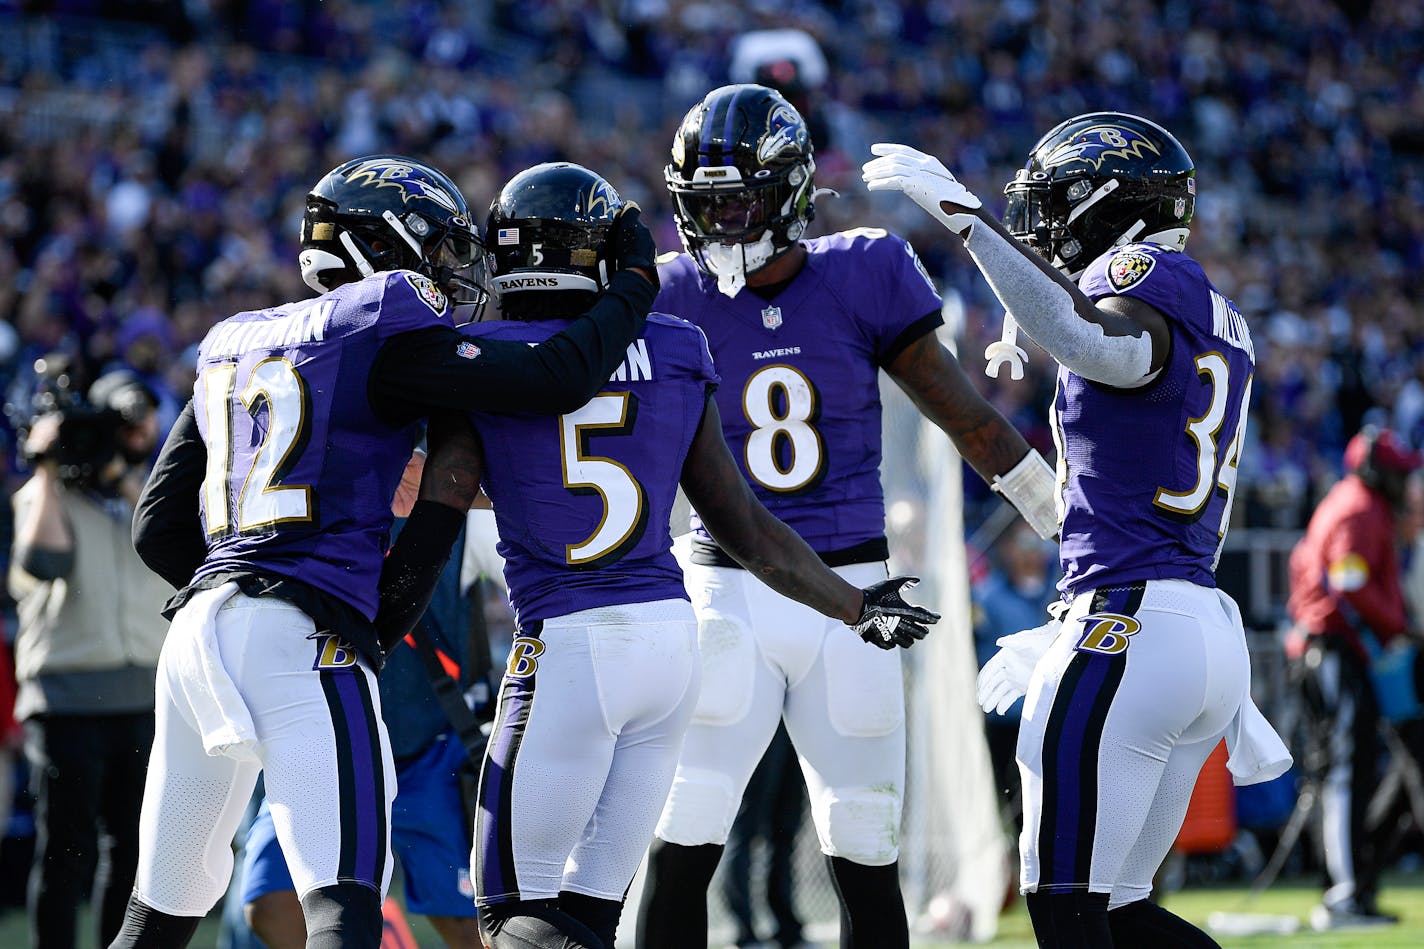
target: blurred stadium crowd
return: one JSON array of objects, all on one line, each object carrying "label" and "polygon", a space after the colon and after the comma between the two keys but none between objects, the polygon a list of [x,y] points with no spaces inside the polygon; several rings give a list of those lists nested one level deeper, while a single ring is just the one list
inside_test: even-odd
[{"label": "blurred stadium crowd", "polygon": [[351,155],[382,150],[421,156],[452,172],[476,208],[512,173],[536,161],[569,159],[596,169],[646,208],[665,251],[679,246],[661,176],[672,131],[687,108],[730,75],[735,44],[748,30],[798,28],[817,39],[829,68],[782,74],[817,133],[818,184],[840,193],[820,199],[818,230],[884,225],[911,238],[964,324],[963,362],[1037,446],[1051,452],[1046,419],[1053,363],[1036,349],[1025,381],[983,379],[983,346],[999,333],[999,308],[965,255],[951,254],[938,226],[906,203],[870,198],[857,177],[871,141],[900,140],[937,154],[992,203],[1041,130],[1090,108],[1139,112],[1173,129],[1197,160],[1200,197],[1191,251],[1252,320],[1260,362],[1238,511],[1246,524],[1298,528],[1338,472],[1343,443],[1369,417],[1424,441],[1424,310],[1419,306],[1424,240],[1424,6],[1353,0],[1330,2],[1197,0],[1042,2],[1031,0],[667,0],[415,2],[224,0],[0,0],[0,386],[22,396],[36,355],[69,350],[94,375],[114,363],[138,369],[164,393],[169,418],[189,395],[194,347],[211,324],[235,311],[307,296],[294,264],[304,194],[319,175]]}]

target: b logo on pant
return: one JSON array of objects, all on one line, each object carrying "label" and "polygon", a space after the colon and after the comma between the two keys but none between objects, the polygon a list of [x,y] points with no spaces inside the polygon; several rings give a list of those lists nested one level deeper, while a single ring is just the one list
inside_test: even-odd
[{"label": "b logo on pant", "polygon": [[1084,630],[1075,647],[1076,651],[1087,651],[1112,656],[1125,652],[1129,645],[1129,638],[1141,630],[1141,624],[1134,617],[1113,613],[1097,613],[1083,617]]},{"label": "b logo on pant", "polygon": [[507,665],[507,675],[513,678],[520,678],[533,675],[537,669],[537,659],[545,651],[545,645],[541,640],[530,637],[516,637],[513,641]]},{"label": "b logo on pant", "polygon": [[349,668],[357,663],[358,655],[354,648],[330,632],[320,631],[307,637],[318,641],[318,650],[313,666],[313,670]]}]

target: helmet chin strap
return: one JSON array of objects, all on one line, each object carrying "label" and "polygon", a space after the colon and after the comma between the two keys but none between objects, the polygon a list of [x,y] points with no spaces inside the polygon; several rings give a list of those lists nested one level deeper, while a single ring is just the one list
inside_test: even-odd
[{"label": "helmet chin strap", "polygon": [[746,284],[746,274],[759,270],[769,262],[775,254],[776,249],[772,241],[770,231],[765,231],[757,241],[747,244],[708,243],[702,250],[702,259],[709,271],[718,278],[718,291],[729,297],[735,297]]}]

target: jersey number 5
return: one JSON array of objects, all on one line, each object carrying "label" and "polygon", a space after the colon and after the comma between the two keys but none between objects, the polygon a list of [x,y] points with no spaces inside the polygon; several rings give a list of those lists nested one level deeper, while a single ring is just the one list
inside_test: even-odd
[{"label": "jersey number 5", "polygon": [[599,393],[578,410],[560,417],[560,439],[564,486],[574,494],[597,494],[603,499],[604,513],[595,531],[581,542],[566,545],[566,562],[572,566],[598,567],[616,561],[639,542],[647,526],[648,508],[644,488],[624,465],[614,459],[591,454],[589,441],[592,435],[626,435],[631,433],[636,418],[637,398],[627,391]]},{"label": "jersey number 5", "polygon": [[266,431],[231,507],[236,515],[236,526],[232,526],[229,501],[233,489],[234,390],[237,368],[233,363],[206,369],[201,380],[203,414],[207,428],[207,466],[203,490],[209,536],[257,531],[282,523],[310,521],[312,517],[311,486],[280,484],[307,433],[309,399],[306,383],[287,359],[273,356],[254,365],[245,386],[237,398],[255,421],[265,407],[267,414]]}]

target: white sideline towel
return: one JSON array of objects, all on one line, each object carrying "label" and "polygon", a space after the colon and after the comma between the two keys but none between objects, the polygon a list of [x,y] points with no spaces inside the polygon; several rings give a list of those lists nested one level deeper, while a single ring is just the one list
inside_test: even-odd
[{"label": "white sideline towel", "polygon": [[1282,739],[1248,695],[1238,709],[1226,733],[1228,756],[1227,766],[1236,785],[1248,785],[1266,782],[1284,774],[1294,761]]},{"label": "white sideline towel", "polygon": [[195,594],[173,617],[165,647],[173,650],[174,675],[196,720],[207,754],[214,756],[224,755],[242,761],[257,761],[255,727],[246,704],[224,665],[216,638],[216,616],[220,608],[238,590],[237,583],[230,582]]}]

